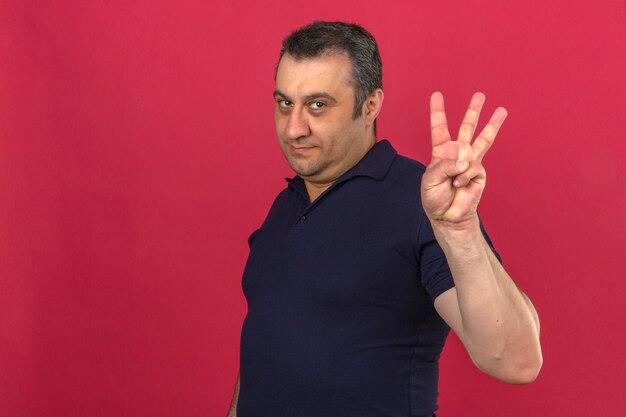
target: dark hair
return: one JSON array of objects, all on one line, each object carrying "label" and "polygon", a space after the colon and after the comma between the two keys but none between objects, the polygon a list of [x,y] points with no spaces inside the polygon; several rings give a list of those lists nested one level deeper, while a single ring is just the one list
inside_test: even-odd
[{"label": "dark hair", "polygon": [[284,54],[288,54],[297,59],[315,58],[325,54],[340,53],[346,53],[351,61],[355,95],[355,102],[353,115],[355,119],[360,116],[362,107],[369,95],[375,90],[382,87],[382,63],[375,39],[368,31],[359,25],[342,22],[332,22],[316,21],[294,31],[283,40],[279,63]]}]

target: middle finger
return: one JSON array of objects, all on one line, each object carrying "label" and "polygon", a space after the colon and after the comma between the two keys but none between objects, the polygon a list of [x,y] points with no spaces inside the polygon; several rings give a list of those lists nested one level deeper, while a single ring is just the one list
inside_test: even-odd
[{"label": "middle finger", "polygon": [[477,92],[472,97],[465,115],[459,129],[457,140],[461,142],[470,144],[475,131],[483,104],[485,100],[485,96],[483,93]]}]

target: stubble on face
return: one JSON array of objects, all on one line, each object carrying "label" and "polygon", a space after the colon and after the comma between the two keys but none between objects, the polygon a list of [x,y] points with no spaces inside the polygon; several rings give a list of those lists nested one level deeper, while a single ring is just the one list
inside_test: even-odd
[{"label": "stubble on face", "polygon": [[[351,64],[346,54],[332,54],[310,59],[297,60],[287,54],[282,58],[277,71],[275,97],[277,101],[275,113],[276,128],[280,146],[291,168],[308,183],[330,184],[359,161],[372,145],[367,140],[363,117],[354,118],[354,89],[352,85]],[[322,104],[322,109],[317,109],[317,103]]]}]

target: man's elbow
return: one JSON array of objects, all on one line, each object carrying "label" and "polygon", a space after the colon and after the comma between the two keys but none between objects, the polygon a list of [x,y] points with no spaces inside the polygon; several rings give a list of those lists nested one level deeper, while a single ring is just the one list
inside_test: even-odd
[{"label": "man's elbow", "polygon": [[543,359],[540,353],[537,356],[516,366],[511,367],[504,372],[499,374],[491,374],[495,377],[508,384],[521,385],[526,385],[536,381],[543,364]]},{"label": "man's elbow", "polygon": [[511,384],[520,385],[526,385],[534,382],[537,378],[541,369],[542,365],[542,360],[541,358],[537,361],[538,362],[518,370],[512,377],[509,381],[505,381]]},{"label": "man's elbow", "polygon": [[476,366],[483,372],[505,383],[517,385],[526,385],[535,381],[541,369],[543,362],[542,354],[540,348],[536,351],[523,358],[517,356],[515,359],[510,357],[508,359],[501,356],[495,356],[488,358],[483,357],[482,360],[473,360]]}]

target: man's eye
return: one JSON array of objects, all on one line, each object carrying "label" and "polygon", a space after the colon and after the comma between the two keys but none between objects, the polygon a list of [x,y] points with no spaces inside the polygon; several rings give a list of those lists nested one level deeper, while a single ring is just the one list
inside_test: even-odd
[{"label": "man's eye", "polygon": [[319,110],[325,107],[325,103],[321,102],[313,102],[309,105],[315,110]]},{"label": "man's eye", "polygon": [[282,108],[286,108],[291,107],[292,103],[290,101],[283,99],[279,99],[278,101],[277,99],[278,106]]}]

